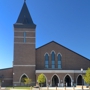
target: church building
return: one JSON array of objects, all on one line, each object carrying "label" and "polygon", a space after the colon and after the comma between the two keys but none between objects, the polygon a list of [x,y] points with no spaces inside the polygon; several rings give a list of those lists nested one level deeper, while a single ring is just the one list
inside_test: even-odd
[{"label": "church building", "polygon": [[85,84],[85,83],[82,78],[82,73],[83,75],[86,71],[89,66],[90,68],[90,60],[85,57],[81,55],[54,41],[52,41],[38,48],[34,47],[36,46],[36,26],[33,21],[30,14],[27,6],[25,0],[24,3],[18,18],[15,24],[14,25],[14,48],[13,67],[11,68],[0,69],[0,79],[2,82],[2,86],[22,86],[22,78],[25,77],[32,79],[32,81],[31,85],[35,86],[37,82],[37,78],[39,74],[43,73],[45,75],[46,81],[44,85],[45,86],[49,85],[48,84],[52,87],[56,86],[60,87],[65,85],[66,83],[66,86],[70,87],[74,85],[80,85]]}]

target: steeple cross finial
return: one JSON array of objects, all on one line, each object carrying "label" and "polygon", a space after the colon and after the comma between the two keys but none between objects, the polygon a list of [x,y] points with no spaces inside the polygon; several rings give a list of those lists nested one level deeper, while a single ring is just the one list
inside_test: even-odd
[{"label": "steeple cross finial", "polygon": [[26,0],[23,1],[26,2]]}]

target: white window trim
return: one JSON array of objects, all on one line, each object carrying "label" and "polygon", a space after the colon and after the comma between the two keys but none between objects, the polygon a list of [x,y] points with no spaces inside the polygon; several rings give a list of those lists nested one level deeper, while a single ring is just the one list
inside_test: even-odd
[{"label": "white window trim", "polygon": [[60,54],[62,58],[62,54],[60,53],[58,53],[57,56]]},{"label": "white window trim", "polygon": [[44,57],[47,53],[49,57],[49,53],[47,51],[44,55]]},{"label": "white window trim", "polygon": [[53,49],[50,54],[52,54],[53,51],[56,55],[56,53]]}]

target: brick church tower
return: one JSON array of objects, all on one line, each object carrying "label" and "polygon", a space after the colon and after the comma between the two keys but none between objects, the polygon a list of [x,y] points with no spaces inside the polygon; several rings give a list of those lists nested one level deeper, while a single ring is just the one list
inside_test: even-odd
[{"label": "brick church tower", "polygon": [[27,77],[31,79],[32,79],[32,84],[35,84],[35,30],[36,26],[33,22],[28,9],[25,1],[24,3],[19,16],[16,23],[14,25],[14,54],[13,69],[13,84],[14,86],[18,86],[22,83],[21,82],[22,77]]}]

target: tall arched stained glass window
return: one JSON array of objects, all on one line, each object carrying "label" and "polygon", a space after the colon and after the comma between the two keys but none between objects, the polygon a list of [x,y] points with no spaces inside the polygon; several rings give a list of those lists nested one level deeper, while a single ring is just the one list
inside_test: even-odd
[{"label": "tall arched stained glass window", "polygon": [[61,69],[61,56],[62,55],[58,54],[58,69]]},{"label": "tall arched stained glass window", "polygon": [[45,56],[45,68],[49,68],[49,57],[47,53]]},{"label": "tall arched stained glass window", "polygon": [[52,52],[51,57],[52,69],[56,68],[55,67],[55,54],[56,53]]}]

